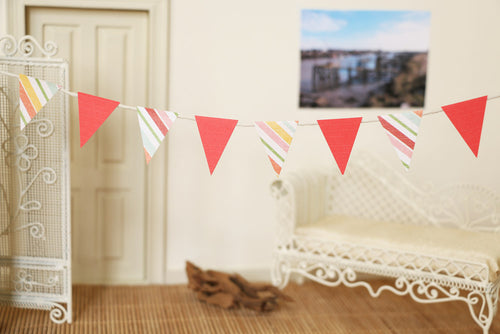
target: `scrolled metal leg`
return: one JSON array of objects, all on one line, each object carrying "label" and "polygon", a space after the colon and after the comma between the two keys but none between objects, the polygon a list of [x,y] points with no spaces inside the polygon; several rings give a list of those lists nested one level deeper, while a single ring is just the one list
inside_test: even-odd
[{"label": "scrolled metal leg", "polygon": [[52,308],[50,311],[50,318],[54,323],[61,324],[65,322],[71,323],[71,311],[67,309],[67,304],[66,307],[58,303],[53,302],[55,303],[50,303],[52,304]]},{"label": "scrolled metal leg", "polygon": [[297,284],[299,285],[303,285],[305,281],[305,277],[304,276],[299,274],[296,274],[292,276],[292,281]]},{"label": "scrolled metal leg", "polygon": [[467,303],[473,319],[483,330],[483,334],[487,334],[492,323],[494,315],[496,314],[498,297],[498,287],[493,291],[485,292],[473,291],[468,294],[467,299]]},{"label": "scrolled metal leg", "polygon": [[282,259],[278,256],[275,256],[273,266],[273,268],[271,272],[271,276],[272,284],[276,286],[281,289],[285,287],[288,284],[290,276],[290,265],[288,261]]}]

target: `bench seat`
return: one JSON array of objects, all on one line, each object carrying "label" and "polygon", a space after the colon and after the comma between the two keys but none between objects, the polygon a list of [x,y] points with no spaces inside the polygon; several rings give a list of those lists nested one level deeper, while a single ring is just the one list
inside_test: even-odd
[{"label": "bench seat", "polygon": [[[295,229],[295,236],[302,239],[302,244],[309,252],[317,248],[316,240],[331,241],[331,244],[326,244],[332,255],[344,254],[347,249],[344,245],[349,244],[350,258],[368,262],[381,261],[388,265],[410,268],[432,269],[452,276],[467,277],[476,281],[496,281],[499,275],[500,251],[500,233],[479,232],[425,225],[415,225],[376,221],[369,219],[338,215],[323,218],[317,222],[301,225]],[[483,270],[486,266],[490,270]]]}]

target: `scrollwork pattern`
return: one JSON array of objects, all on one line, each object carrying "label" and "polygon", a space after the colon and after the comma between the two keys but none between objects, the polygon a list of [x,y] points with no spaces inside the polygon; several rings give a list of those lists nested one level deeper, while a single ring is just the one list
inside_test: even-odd
[{"label": "scrollwork pattern", "polygon": [[29,140],[27,136],[23,134],[19,134],[6,139],[2,144],[2,148],[5,153],[5,161],[8,166],[13,159],[16,166],[20,171],[24,172],[28,171],[31,167],[32,161],[38,157],[38,149],[34,145],[29,143]]},{"label": "scrollwork pattern", "polygon": [[30,222],[32,223],[25,224],[17,227],[16,230],[22,230],[28,228],[29,228],[30,235],[34,238],[39,239],[41,239],[39,238],[45,239],[45,227],[39,222]]},{"label": "scrollwork pattern", "polygon": [[28,57],[32,55],[35,50],[39,50],[44,56],[49,57],[56,55],[58,49],[55,43],[51,41],[47,41],[42,47],[36,39],[31,36],[27,35],[22,38],[16,43],[16,39],[11,35],[7,35],[0,39],[0,50],[5,56],[12,57],[18,53],[24,57]]},{"label": "scrollwork pattern", "polygon": [[13,36],[9,35],[7,35],[0,38],[0,51],[6,56],[14,56],[17,52],[18,48],[17,45],[16,40]]},{"label": "scrollwork pattern", "polygon": [[43,176],[41,177],[44,183],[49,184],[54,184],[57,179],[57,175],[54,169],[53,169],[49,167],[42,167],[37,173],[28,184],[21,192],[21,198],[23,198],[33,185],[39,176]]},{"label": "scrollwork pattern", "polygon": [[29,122],[32,124],[36,124],[36,127],[38,135],[43,138],[48,137],[52,135],[54,131],[54,126],[51,120],[43,118],[37,118],[39,119],[34,119]]},{"label": "scrollwork pattern", "polygon": [[22,269],[23,270],[18,270],[15,279],[13,280],[14,284],[15,291],[20,292],[32,292],[35,286],[40,286],[48,288],[55,287],[59,280],[59,276],[57,275],[51,276],[47,279],[46,283],[37,282],[33,280],[33,276],[29,274],[26,270]]},{"label": "scrollwork pattern", "polygon": [[421,303],[431,303],[455,301],[461,301],[467,304],[474,321],[487,333],[496,312],[499,286],[490,282],[490,289],[461,290],[458,286],[445,287],[435,282],[418,279],[410,279],[404,276],[397,277],[393,285],[384,285],[374,288],[367,282],[358,279],[356,272],[351,267],[342,268],[335,265],[318,262],[311,262],[304,260],[285,259],[277,255],[272,273],[273,284],[282,288],[287,285],[291,274],[300,275],[327,286],[338,286],[342,284],[348,287],[364,287],[372,297],[379,297],[383,291],[388,291],[400,296],[408,295],[414,300]]}]

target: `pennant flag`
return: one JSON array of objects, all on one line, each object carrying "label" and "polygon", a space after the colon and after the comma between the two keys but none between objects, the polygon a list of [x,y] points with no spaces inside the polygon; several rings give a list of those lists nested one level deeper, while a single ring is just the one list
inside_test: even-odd
[{"label": "pennant flag", "polygon": [[390,114],[382,116],[378,116],[379,121],[383,127],[385,129],[391,143],[395,149],[399,158],[406,169],[409,170],[410,164],[416,141],[416,139],[421,121],[423,111],[416,111],[414,112],[409,112],[394,114]]},{"label": "pennant flag", "polygon": [[449,105],[441,107],[460,134],[474,154],[477,158],[478,153],[486,104],[487,100],[487,96],[484,96],[477,98]]},{"label": "pennant flag", "polygon": [[238,122],[237,120],[199,116],[195,116],[196,121],[204,150],[211,175],[212,175],[215,168],[231,136],[234,129]]},{"label": "pennant flag", "polygon": [[177,113],[155,109],[137,106],[138,117],[141,133],[146,160],[148,164],[152,157],[159,147],[178,115]]},{"label": "pennant flag", "polygon": [[104,122],[120,103],[120,102],[107,99],[79,92],[78,93],[79,120],[80,132],[80,145],[82,148],[90,138]]},{"label": "pennant flag", "polygon": [[317,121],[340,170],[343,175],[352,150],[362,118],[357,118],[331,119]]},{"label": "pennant flag", "polygon": [[286,158],[290,146],[297,128],[298,122],[296,121],[255,121],[255,127],[264,146],[275,173],[279,176]]},{"label": "pennant flag", "polygon": [[53,83],[20,74],[19,78],[20,125],[21,131],[31,120],[47,103],[61,87]]}]

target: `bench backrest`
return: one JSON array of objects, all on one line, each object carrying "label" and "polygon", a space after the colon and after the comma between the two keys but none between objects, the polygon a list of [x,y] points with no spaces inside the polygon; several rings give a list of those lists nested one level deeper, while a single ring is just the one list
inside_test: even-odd
[{"label": "bench backrest", "polygon": [[363,153],[351,158],[345,175],[341,176],[338,172],[333,171],[326,173],[325,184],[325,215],[339,214],[407,224],[425,224],[446,227],[451,227],[479,231],[487,231],[496,232],[500,231],[500,200],[494,192],[479,186],[471,185],[455,185],[440,189],[435,189],[429,185],[425,188],[413,185],[406,176],[387,166],[384,162],[368,153]]}]

